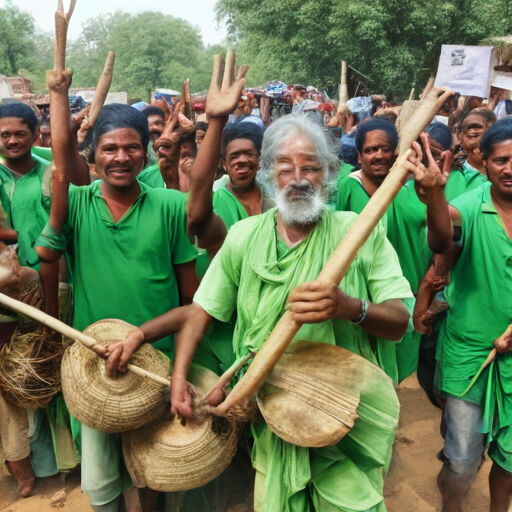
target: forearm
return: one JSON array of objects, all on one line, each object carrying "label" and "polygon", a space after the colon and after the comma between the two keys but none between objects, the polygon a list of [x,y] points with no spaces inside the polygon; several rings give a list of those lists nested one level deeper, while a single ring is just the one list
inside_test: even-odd
[{"label": "forearm", "polygon": [[183,307],[175,308],[141,325],[139,328],[143,334],[143,338],[142,342],[152,343],[165,337],[176,333],[189,319],[192,312],[190,309],[193,306],[185,306]]},{"label": "forearm", "polygon": [[448,205],[442,187],[437,186],[425,190],[427,209],[427,226],[428,230],[427,234],[429,247],[434,253],[441,254],[447,253],[452,247],[452,225]]},{"label": "forearm", "polygon": [[80,155],[78,148],[77,130],[72,128],[70,139],[71,139],[68,151],[67,160],[69,163],[66,168],[67,179],[75,186],[85,186],[91,183],[89,167],[86,161]]},{"label": "forearm", "polygon": [[407,329],[409,318],[409,314],[403,302],[399,299],[395,299],[379,304],[375,304],[368,302],[366,317],[359,325],[365,331],[375,336],[386,340],[395,341],[400,341],[404,335]]},{"label": "forearm", "polygon": [[185,381],[197,347],[201,341],[211,321],[211,316],[207,313],[197,304],[191,304],[188,319],[180,330],[177,337],[176,344],[175,358],[173,364],[172,379],[184,379]]},{"label": "forearm", "polygon": [[210,123],[204,139],[200,147],[192,169],[189,196],[187,203],[187,223],[189,232],[201,238],[205,235],[205,227],[208,223],[208,219],[213,215],[212,191],[215,174],[220,159],[222,134],[228,117],[213,117],[210,121]]},{"label": "forearm", "polygon": [[58,299],[59,283],[59,263],[58,260],[53,262],[41,262],[39,273],[43,292],[45,308],[45,312],[55,318],[59,318],[59,303]]}]

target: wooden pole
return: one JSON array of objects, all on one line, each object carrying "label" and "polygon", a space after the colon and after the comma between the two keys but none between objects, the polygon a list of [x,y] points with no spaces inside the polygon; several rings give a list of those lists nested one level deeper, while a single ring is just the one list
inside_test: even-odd
[{"label": "wooden pole", "polygon": [[339,108],[347,103],[348,99],[347,74],[347,65],[346,61],[342,61],[341,66],[341,78],[339,98]]},{"label": "wooden pole", "polygon": [[410,96],[409,97],[409,101],[412,101],[414,98],[415,89],[414,86],[411,90]]},{"label": "wooden pole", "polygon": [[[103,358],[106,348],[98,343],[96,339],[81,332],[71,327],[57,319],[29,305],[11,298],[6,295],[0,293],[0,303],[6,307],[38,322],[67,337],[78,341],[87,348],[93,351]],[[127,369],[140,376],[154,381],[167,387],[170,386],[170,381],[166,379],[141,368],[131,364],[127,364]]]}]

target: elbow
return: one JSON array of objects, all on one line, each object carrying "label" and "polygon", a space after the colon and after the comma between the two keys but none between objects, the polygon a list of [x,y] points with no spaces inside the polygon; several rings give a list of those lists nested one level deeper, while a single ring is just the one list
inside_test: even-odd
[{"label": "elbow", "polygon": [[51,263],[55,262],[59,260],[61,256],[62,255],[46,247],[37,246],[36,251],[39,257],[42,262]]},{"label": "elbow", "polygon": [[409,324],[410,315],[405,305],[401,304],[399,309],[397,310],[395,318],[395,324],[394,329],[390,330],[389,336],[386,338],[390,341],[395,342],[400,342],[406,333],[408,328]]},{"label": "elbow", "polygon": [[450,231],[449,235],[441,237],[436,237],[429,235],[428,238],[428,243],[430,250],[436,254],[446,254],[451,251],[453,244],[452,238],[452,234]]}]

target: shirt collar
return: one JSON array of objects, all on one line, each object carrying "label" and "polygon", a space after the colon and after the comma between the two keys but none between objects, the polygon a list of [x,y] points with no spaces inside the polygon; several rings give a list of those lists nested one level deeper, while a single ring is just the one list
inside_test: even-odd
[{"label": "shirt collar", "polygon": [[498,214],[498,213],[493,203],[491,195],[491,185],[492,184],[488,183],[483,185],[484,191],[483,189],[481,210],[483,213],[487,213]]}]

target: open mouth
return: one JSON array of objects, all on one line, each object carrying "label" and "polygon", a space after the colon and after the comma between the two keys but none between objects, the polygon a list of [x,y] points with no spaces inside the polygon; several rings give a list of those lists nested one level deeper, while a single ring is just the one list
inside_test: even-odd
[{"label": "open mouth", "polygon": [[131,170],[126,168],[127,169],[115,169],[109,170],[109,174],[115,177],[124,177],[130,174],[131,172]]}]

